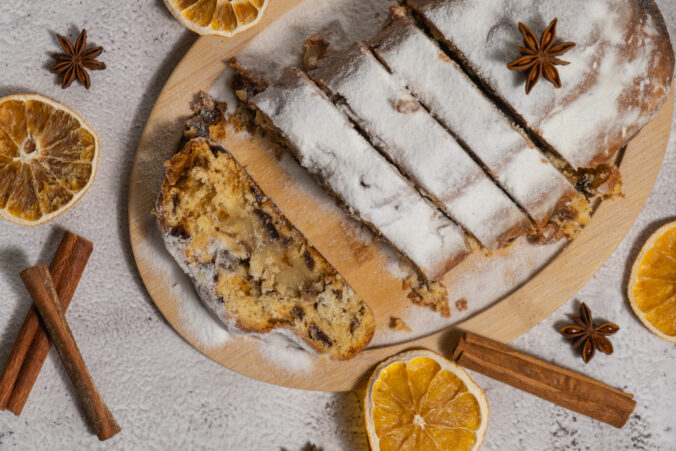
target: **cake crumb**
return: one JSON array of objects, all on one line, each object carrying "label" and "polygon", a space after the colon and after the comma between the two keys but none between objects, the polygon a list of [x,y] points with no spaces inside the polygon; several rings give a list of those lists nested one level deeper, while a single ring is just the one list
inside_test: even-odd
[{"label": "cake crumb", "polygon": [[456,307],[458,311],[466,311],[468,308],[468,301],[467,299],[463,297],[456,302]]},{"label": "cake crumb", "polygon": [[305,51],[303,59],[304,68],[307,72],[317,68],[319,61],[325,57],[330,46],[330,42],[326,39],[317,35],[312,35],[307,40],[304,46]]},{"label": "cake crumb", "polygon": [[232,87],[238,100],[243,103],[248,103],[252,97],[268,88],[269,83],[263,78],[253,74],[245,69],[237,60],[236,58],[232,58],[229,62],[229,66],[234,72],[234,76],[232,82]]},{"label": "cake crumb", "polygon": [[412,329],[400,318],[390,316],[389,328],[396,331],[401,331],[412,332]]},{"label": "cake crumb", "polygon": [[447,318],[451,316],[451,310],[448,301],[448,293],[446,287],[442,284],[438,282],[422,281],[415,274],[403,280],[403,289],[410,290],[407,296],[414,304],[429,307],[434,311],[440,313],[442,316]]},{"label": "cake crumb", "polygon": [[395,108],[399,113],[406,114],[411,114],[416,112],[420,110],[420,104],[416,100],[412,99],[397,99],[394,104]]}]

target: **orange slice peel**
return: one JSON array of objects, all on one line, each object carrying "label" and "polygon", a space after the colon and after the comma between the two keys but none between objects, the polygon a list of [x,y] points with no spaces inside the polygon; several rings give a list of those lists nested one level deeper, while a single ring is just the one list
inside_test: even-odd
[{"label": "orange slice peel", "polygon": [[441,451],[446,450],[478,450],[483,442],[487,426],[489,410],[484,392],[461,367],[433,352],[421,350],[395,355],[378,366],[371,377],[366,391],[364,412],[367,432],[371,449],[375,451],[408,450]]},{"label": "orange slice peel", "polygon": [[173,16],[185,27],[201,35],[215,35],[225,37],[231,37],[256,25],[261,20],[270,0],[163,0]]},{"label": "orange slice peel", "polygon": [[99,153],[99,139],[88,124],[73,110],[48,98],[37,95],[14,95],[0,98],[0,217],[17,224],[32,226],[42,224],[62,214],[75,204],[89,189],[95,177]]},{"label": "orange slice peel", "polygon": [[676,343],[676,220],[663,226],[651,235],[644,245],[633,265],[628,288],[628,296],[632,308],[639,319],[649,330],[661,338],[672,343]]}]

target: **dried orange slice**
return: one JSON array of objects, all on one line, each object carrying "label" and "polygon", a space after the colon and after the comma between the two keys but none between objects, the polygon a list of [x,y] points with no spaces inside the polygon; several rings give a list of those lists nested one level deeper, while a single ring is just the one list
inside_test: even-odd
[{"label": "dried orange slice", "polygon": [[38,95],[14,95],[0,98],[0,217],[21,225],[37,225],[49,221],[67,210],[80,199],[92,184],[96,172],[99,150],[99,138],[79,115],[67,107],[49,99]]},{"label": "dried orange slice", "polygon": [[633,266],[628,289],[628,296],[634,312],[647,328],[660,337],[672,343],[676,343],[676,221],[665,225],[652,234],[643,247]]},{"label": "dried orange slice", "polygon": [[486,432],[489,410],[485,394],[463,369],[457,365],[430,351],[410,351],[395,356],[381,363],[376,369],[369,382],[365,399],[365,413],[367,433],[371,447],[374,451],[409,450],[441,451],[452,450],[476,450],[480,448]]},{"label": "dried orange slice", "polygon": [[171,13],[182,25],[191,30],[202,35],[216,35],[226,37],[231,37],[259,23],[270,0],[163,0]]}]

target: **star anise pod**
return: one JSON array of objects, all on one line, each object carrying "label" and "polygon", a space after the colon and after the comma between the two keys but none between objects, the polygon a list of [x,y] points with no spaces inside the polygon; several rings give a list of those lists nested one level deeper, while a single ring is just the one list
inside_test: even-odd
[{"label": "star anise pod", "polygon": [[49,71],[53,73],[63,73],[62,89],[67,89],[76,78],[89,90],[91,82],[87,69],[92,70],[102,70],[106,68],[105,63],[95,60],[103,51],[103,47],[98,46],[86,49],[87,32],[84,28],[79,35],[74,45],[65,37],[61,35],[57,36],[65,54],[56,54],[52,56],[58,61]]},{"label": "star anise pod", "polygon": [[620,329],[616,324],[609,322],[604,323],[595,327],[593,326],[591,311],[585,303],[581,303],[579,310],[579,316],[574,318],[575,324],[565,326],[559,330],[566,338],[576,340],[573,345],[576,348],[582,345],[581,355],[585,363],[592,359],[597,349],[606,354],[612,354],[613,350],[613,346],[607,336],[615,334]]},{"label": "star anise pod", "polygon": [[561,88],[561,82],[556,65],[566,65],[571,64],[558,58],[576,45],[572,42],[565,42],[555,45],[557,19],[554,19],[549,25],[539,41],[536,36],[524,23],[519,23],[519,29],[524,39],[525,47],[517,46],[517,50],[524,55],[506,65],[509,69],[517,71],[528,71],[526,83],[526,94],[529,94],[532,89],[537,83],[542,75],[553,84],[556,88]]}]

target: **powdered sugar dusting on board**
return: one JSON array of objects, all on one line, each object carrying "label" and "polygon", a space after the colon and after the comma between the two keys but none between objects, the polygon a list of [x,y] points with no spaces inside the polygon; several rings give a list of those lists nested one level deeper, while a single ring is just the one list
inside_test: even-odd
[{"label": "powdered sugar dusting on board", "polygon": [[219,321],[207,310],[198,297],[190,279],[181,269],[165,247],[158,228],[157,227],[148,240],[138,245],[135,253],[137,260],[146,260],[153,263],[143,265],[153,268],[155,277],[164,289],[168,298],[177,300],[176,312],[182,325],[190,338],[203,348],[210,349],[221,347],[231,339],[231,335]]},{"label": "powdered sugar dusting on board", "polygon": [[289,373],[298,373],[311,371],[317,358],[304,350],[296,346],[285,337],[277,333],[266,336],[261,336],[259,343],[258,350],[261,356],[274,365],[283,370]]},{"label": "powdered sugar dusting on board", "polygon": [[[467,269],[468,260],[457,270],[452,270],[449,276],[451,281],[448,285],[449,298],[452,314],[450,318],[445,318],[429,309],[412,304],[406,307],[401,317],[414,332],[397,331],[390,329],[378,330],[370,346],[377,346],[411,340],[442,329],[464,320],[495,303],[519,287],[550,262],[567,244],[566,240],[546,245],[533,244],[523,236],[511,246],[495,253],[490,258],[476,253],[469,257],[471,268]],[[456,302],[463,298],[468,300],[468,309],[464,311],[457,311]],[[392,274],[397,274],[399,267],[393,266],[391,270]]]},{"label": "powdered sugar dusting on board", "polygon": [[177,312],[184,326],[197,341],[205,348],[211,349],[218,348],[230,340],[231,335],[220,322],[218,322],[204,306],[194,293],[187,293],[181,290],[180,302],[177,307]]}]

